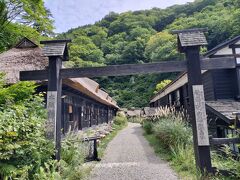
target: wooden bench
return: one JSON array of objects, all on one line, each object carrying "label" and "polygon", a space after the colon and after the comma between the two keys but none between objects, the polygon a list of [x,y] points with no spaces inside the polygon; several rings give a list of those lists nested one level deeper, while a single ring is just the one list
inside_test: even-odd
[{"label": "wooden bench", "polygon": [[102,138],[99,136],[94,136],[92,137],[88,137],[83,139],[83,142],[88,142],[93,141],[93,153],[92,157],[90,153],[89,152],[89,157],[88,157],[84,160],[89,161],[99,161],[102,159],[98,158],[97,144],[97,140]]}]

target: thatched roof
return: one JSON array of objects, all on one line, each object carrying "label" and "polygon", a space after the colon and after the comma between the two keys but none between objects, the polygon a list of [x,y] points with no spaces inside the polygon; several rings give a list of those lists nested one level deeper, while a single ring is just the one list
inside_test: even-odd
[{"label": "thatched roof", "polygon": [[[9,85],[15,83],[19,81],[19,71],[41,70],[46,69],[48,65],[48,58],[43,56],[41,48],[32,41],[24,37],[16,46],[9,50],[1,54],[0,55],[0,72],[4,72],[6,75],[6,81]],[[63,80],[63,83],[83,93],[101,103],[112,106],[118,108],[116,102],[111,99],[108,94],[100,89],[98,83],[88,78],[72,78]]]},{"label": "thatched roof", "polygon": [[6,81],[8,84],[12,84],[18,82],[19,80],[19,73],[20,71],[31,70],[36,70],[45,69],[47,64],[48,64],[48,60],[47,58],[42,56],[40,47],[36,47],[34,48],[13,48],[1,54],[0,55],[0,71],[5,73],[6,75]]},{"label": "thatched roof", "polygon": [[144,112],[144,116],[148,117],[157,116],[158,115],[157,110],[158,112],[158,108],[152,107],[144,107],[143,112],[144,110],[143,114]]},{"label": "thatched roof", "polygon": [[129,110],[126,112],[127,116],[132,117],[140,117],[141,115],[141,109],[137,109],[133,110]]}]

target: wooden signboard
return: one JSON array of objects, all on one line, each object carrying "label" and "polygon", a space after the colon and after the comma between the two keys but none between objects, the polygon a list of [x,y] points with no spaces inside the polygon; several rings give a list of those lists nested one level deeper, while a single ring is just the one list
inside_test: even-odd
[{"label": "wooden signboard", "polygon": [[193,94],[195,113],[196,124],[197,130],[197,134],[198,146],[208,146],[209,144],[208,128],[207,123],[207,118],[206,114],[205,103],[204,94],[203,85],[194,85],[192,86],[193,90]]},{"label": "wooden signboard", "polygon": [[52,139],[56,140],[56,125],[57,109],[57,91],[48,91],[47,94],[47,105],[48,113],[48,117],[46,125],[47,125],[46,128],[46,136],[50,139]]}]

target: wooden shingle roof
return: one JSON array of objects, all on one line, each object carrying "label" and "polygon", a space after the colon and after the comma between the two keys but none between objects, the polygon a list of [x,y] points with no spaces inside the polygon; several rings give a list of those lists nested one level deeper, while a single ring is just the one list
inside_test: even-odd
[{"label": "wooden shingle roof", "polygon": [[66,43],[59,43],[57,44],[53,43],[49,43],[51,44],[47,44],[43,47],[42,51],[43,49],[43,55],[46,56],[62,56],[64,54],[65,46],[66,48]]},{"label": "wooden shingle roof", "polygon": [[236,115],[233,114],[236,113],[240,112],[240,102],[232,100],[219,100],[217,101],[206,101],[207,109],[218,116],[223,119],[227,119],[225,120],[231,122],[235,119]]},{"label": "wooden shingle roof", "polygon": [[198,31],[194,32],[180,33],[179,34],[179,40],[181,44],[182,47],[195,46],[207,45],[208,44],[205,36],[203,32],[196,32]]},{"label": "wooden shingle roof", "polygon": [[59,56],[63,58],[63,61],[69,60],[68,59],[69,56],[68,53],[67,43],[72,41],[70,40],[53,40],[49,41],[42,41],[39,43],[44,44],[44,45],[43,49],[42,47],[43,55],[47,57],[55,56]]},{"label": "wooden shingle roof", "polygon": [[186,47],[197,46],[201,46],[206,45],[208,44],[206,38],[204,34],[207,30],[206,28],[197,28],[195,29],[177,30],[172,31],[173,34],[177,34],[178,36],[178,50],[183,53]]}]

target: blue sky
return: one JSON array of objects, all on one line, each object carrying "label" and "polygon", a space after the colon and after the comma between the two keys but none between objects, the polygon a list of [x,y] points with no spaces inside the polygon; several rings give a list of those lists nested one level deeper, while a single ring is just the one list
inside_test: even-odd
[{"label": "blue sky", "polygon": [[111,11],[118,12],[118,13],[127,11],[132,10],[132,11],[137,10],[150,9],[154,7],[163,8],[176,4],[183,4],[188,2],[192,2],[195,0],[45,0],[45,6],[50,10],[53,15],[55,21],[55,25],[56,29],[55,32],[64,32],[71,28],[72,28],[88,24],[92,24],[97,21],[101,19]]}]

